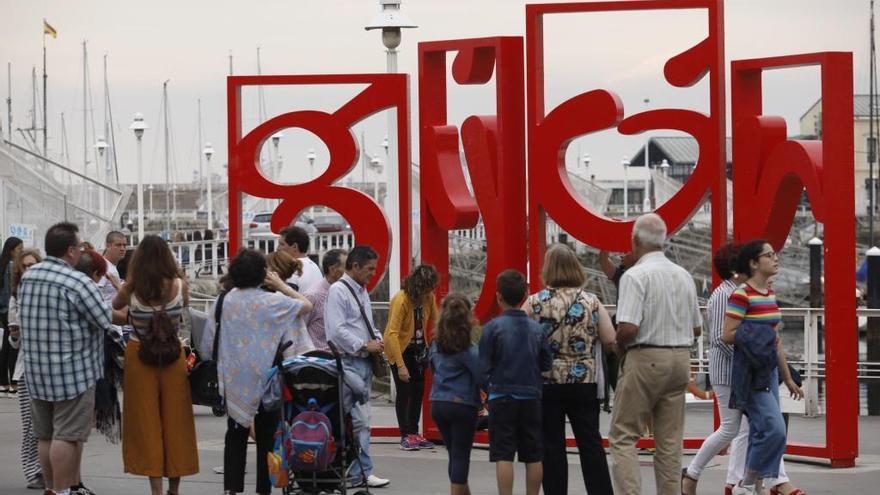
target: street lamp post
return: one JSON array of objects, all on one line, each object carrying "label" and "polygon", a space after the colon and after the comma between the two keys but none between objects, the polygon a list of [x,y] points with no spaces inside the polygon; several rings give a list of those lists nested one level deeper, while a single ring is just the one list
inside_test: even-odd
[{"label": "street lamp post", "polygon": [[624,171],[623,182],[623,214],[624,218],[628,218],[628,169],[630,165],[630,161],[625,156],[622,162]]},{"label": "street lamp post", "polygon": [[142,149],[142,138],[145,130],[149,127],[145,122],[141,113],[136,113],[133,122],[129,128],[134,131],[137,142],[138,181],[137,190],[138,224],[138,243],[144,238],[144,216],[143,193],[143,172]]},{"label": "street lamp post", "polygon": [[[309,172],[310,180],[314,178],[314,163],[316,159],[316,153],[313,148],[309,148],[306,157],[309,163]],[[314,220],[314,206],[311,205],[309,215],[310,213],[311,220]]]},{"label": "street lamp post", "polygon": [[[401,277],[401,256],[409,257],[411,253],[400,253],[400,222],[399,187],[397,145],[395,138],[397,131],[395,112],[387,111],[387,124],[388,146],[386,191],[388,215],[391,219],[392,237],[391,250],[389,262],[389,294],[393,295],[400,289]],[[382,29],[382,42],[386,49],[386,68],[388,73],[397,73],[397,49],[401,41],[401,29],[418,27],[413,22],[400,12],[401,0],[379,0],[382,10],[378,16],[364,28],[367,30]]]},{"label": "street lamp post", "polygon": [[[379,177],[382,173],[382,163],[378,155],[373,155],[370,161],[370,167],[374,173],[373,188],[374,198],[378,204],[379,202]],[[386,198],[387,196],[387,190],[386,192]]]},{"label": "street lamp post", "polygon": [[[97,143],[93,146],[98,152],[100,161],[104,161],[103,167],[104,167],[103,173],[98,174],[100,182],[105,185],[109,180],[107,172],[109,160],[109,152],[105,160],[105,150],[109,147],[103,136],[99,136]],[[99,211],[102,216],[104,215],[106,209],[105,200],[105,192],[103,189],[99,189]]]},{"label": "street lamp post", "polygon": [[211,158],[214,152],[211,142],[206,142],[203,151],[203,153],[206,159],[207,185],[207,229],[213,233],[213,208],[212,185],[212,177]]},{"label": "street lamp post", "polygon": [[[273,181],[280,184],[280,181],[282,162],[279,149],[280,139],[285,136],[279,131],[271,136],[271,140],[274,148],[274,166],[271,175]],[[281,201],[277,199],[270,202],[276,207]]]},{"label": "street lamp post", "polygon": [[150,219],[154,218],[153,196],[154,189],[154,185],[152,183],[148,186],[149,194],[149,199]]}]

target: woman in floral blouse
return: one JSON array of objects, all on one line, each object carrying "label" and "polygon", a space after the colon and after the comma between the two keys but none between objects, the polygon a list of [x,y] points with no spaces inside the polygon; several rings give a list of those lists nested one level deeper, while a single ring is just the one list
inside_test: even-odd
[{"label": "woman in floral blouse", "polygon": [[565,442],[565,421],[566,415],[572,426],[579,452],[584,483],[590,495],[612,494],[612,487],[601,436],[599,432],[600,391],[604,392],[601,360],[603,344],[610,347],[614,344],[615,335],[610,317],[596,295],[584,291],[585,273],[574,252],[567,245],[555,244],[547,250],[542,270],[543,289],[529,297],[522,308],[541,324],[547,335],[553,354],[553,368],[544,374],[543,403],[544,466],[543,489],[547,495],[565,494],[568,490],[568,467]]}]

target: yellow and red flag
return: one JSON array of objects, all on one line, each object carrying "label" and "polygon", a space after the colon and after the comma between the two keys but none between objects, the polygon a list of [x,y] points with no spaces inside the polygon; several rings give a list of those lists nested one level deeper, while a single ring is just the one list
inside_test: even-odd
[{"label": "yellow and red flag", "polygon": [[44,19],[43,18],[44,30],[44,35],[48,34],[52,36],[53,38],[57,38],[57,31]]}]

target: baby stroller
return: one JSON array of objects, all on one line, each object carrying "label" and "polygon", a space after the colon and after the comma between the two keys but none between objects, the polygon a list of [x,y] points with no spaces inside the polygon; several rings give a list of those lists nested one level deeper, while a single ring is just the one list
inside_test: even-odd
[{"label": "baby stroller", "polygon": [[[356,402],[367,392],[361,379],[353,373],[346,374],[340,356],[334,349],[333,353],[315,351],[283,361],[284,382],[286,390],[285,399],[290,398],[284,405],[284,422],[294,431],[294,418],[305,411],[321,411],[329,419],[335,444],[335,456],[326,471],[299,470],[292,462],[289,467],[288,486],[282,490],[285,495],[302,494],[312,494],[347,493],[347,472],[353,462],[359,462],[359,447],[354,439],[351,417],[351,412]],[[355,495],[369,494],[369,489],[358,490]]]}]

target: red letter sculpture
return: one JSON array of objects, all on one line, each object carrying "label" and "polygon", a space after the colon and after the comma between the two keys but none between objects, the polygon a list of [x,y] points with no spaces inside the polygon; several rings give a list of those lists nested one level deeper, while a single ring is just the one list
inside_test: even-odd
[{"label": "red letter sculpture", "polygon": [[[478,317],[485,321],[496,314],[495,276],[508,267],[525,271],[526,261],[524,136],[522,39],[517,37],[493,38],[419,43],[420,78],[421,234],[422,259],[438,268],[442,278],[439,297],[448,293],[449,267],[449,230],[474,228],[481,216],[486,234],[487,260],[484,283],[475,310]],[[446,73],[446,52],[457,51],[451,74],[459,84],[486,84],[496,72],[496,116],[469,116],[462,125],[461,136],[474,195],[470,193],[462,169],[458,129],[447,122]]]},{"label": "red letter sculpture", "polygon": [[[241,219],[241,194],[245,193],[262,198],[278,198],[282,200],[272,217],[272,230],[276,232],[291,223],[302,210],[313,205],[325,205],[337,211],[350,222],[357,243],[371,245],[380,255],[378,274],[371,282],[371,288],[380,280],[389,258],[391,233],[385,214],[371,197],[354,189],[333,185],[356,165],[360,151],[350,128],[356,123],[380,111],[392,108],[397,109],[397,130],[399,189],[388,194],[398,194],[400,199],[400,236],[402,273],[408,273],[410,261],[411,222],[408,88],[408,76],[400,74],[377,74],[371,75],[285,76],[232,76],[228,78],[228,107],[230,252],[235,253],[242,238]],[[261,124],[243,137],[241,119],[241,87],[252,85],[301,85],[305,84],[367,84],[367,88],[333,113],[305,110],[284,113]],[[288,127],[298,127],[312,132],[322,140],[330,152],[330,164],[324,173],[308,182],[294,185],[276,184],[264,176],[259,169],[258,156],[264,142],[276,132]]]},{"label": "red letter sculpture", "polygon": [[[779,251],[783,248],[803,192],[805,189],[815,219],[824,225],[825,276],[826,446],[789,444],[788,453],[828,458],[835,467],[853,466],[858,449],[858,416],[857,347],[856,317],[852,299],[855,285],[855,228],[853,219],[854,181],[852,54],[848,53],[817,53],[732,62],[731,81],[733,135],[734,238],[741,241],[764,237]],[[788,140],[785,122],[781,117],[764,116],[762,110],[762,71],[817,64],[821,69],[823,135],[819,141]]]}]

